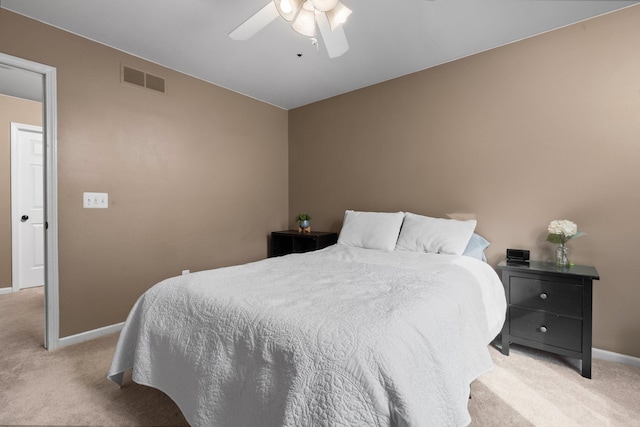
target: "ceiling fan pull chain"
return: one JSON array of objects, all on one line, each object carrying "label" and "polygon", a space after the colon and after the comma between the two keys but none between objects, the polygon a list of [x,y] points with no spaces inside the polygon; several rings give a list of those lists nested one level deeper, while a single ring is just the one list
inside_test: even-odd
[{"label": "ceiling fan pull chain", "polygon": [[313,37],[311,37],[310,40],[311,40],[311,44],[316,47],[316,50],[318,54],[319,52],[319,47],[317,38]]}]

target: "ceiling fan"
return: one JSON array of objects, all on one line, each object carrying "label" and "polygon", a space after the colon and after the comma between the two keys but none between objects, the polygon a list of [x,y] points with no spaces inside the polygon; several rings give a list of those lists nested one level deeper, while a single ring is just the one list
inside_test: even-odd
[{"label": "ceiling fan", "polygon": [[347,51],[349,47],[342,25],[352,11],[339,0],[273,0],[233,30],[228,36],[235,40],[247,40],[279,16],[292,23],[292,27],[296,32],[311,38],[313,44],[317,44],[316,27],[320,30],[321,35],[330,58],[339,57]]}]

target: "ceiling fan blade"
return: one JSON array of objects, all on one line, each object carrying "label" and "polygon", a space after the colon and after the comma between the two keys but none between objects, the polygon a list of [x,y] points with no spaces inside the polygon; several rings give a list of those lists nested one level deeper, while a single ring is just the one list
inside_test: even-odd
[{"label": "ceiling fan blade", "polygon": [[330,58],[335,58],[344,54],[349,48],[349,46],[342,25],[340,25],[333,30],[331,30],[330,25],[325,13],[316,14],[316,21],[320,30],[320,32]]},{"label": "ceiling fan blade", "polygon": [[267,5],[250,17],[231,32],[229,33],[229,37],[235,40],[247,40],[250,38],[280,15],[273,1],[269,1]]}]

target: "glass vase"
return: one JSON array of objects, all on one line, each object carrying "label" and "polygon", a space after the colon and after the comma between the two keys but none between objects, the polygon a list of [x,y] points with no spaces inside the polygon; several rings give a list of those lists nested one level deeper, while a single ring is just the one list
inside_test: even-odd
[{"label": "glass vase", "polygon": [[556,262],[556,266],[561,267],[569,267],[570,265],[569,258],[568,260],[567,253],[567,247],[563,244],[556,248],[556,256],[555,258]]}]

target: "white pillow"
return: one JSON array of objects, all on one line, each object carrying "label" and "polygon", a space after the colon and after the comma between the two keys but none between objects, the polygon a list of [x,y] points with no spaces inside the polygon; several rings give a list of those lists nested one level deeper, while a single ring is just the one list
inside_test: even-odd
[{"label": "white pillow", "polygon": [[476,224],[476,220],[461,221],[452,219],[436,218],[418,215],[410,213],[406,213],[398,241],[396,246],[396,250],[419,252],[439,253],[448,254],[461,255],[465,249],[475,229]]},{"label": "white pillow", "polygon": [[394,251],[404,216],[403,212],[390,213],[382,212],[364,212],[360,211],[346,210],[343,225],[338,240],[339,244],[350,246],[390,251]]}]

